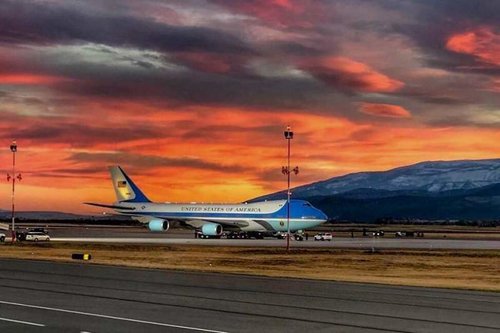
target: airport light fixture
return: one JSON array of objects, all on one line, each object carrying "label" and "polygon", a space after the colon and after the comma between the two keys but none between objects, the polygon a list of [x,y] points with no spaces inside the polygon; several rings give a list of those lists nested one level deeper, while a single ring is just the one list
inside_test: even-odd
[{"label": "airport light fixture", "polygon": [[15,242],[16,238],[15,227],[15,187],[16,179],[21,182],[22,177],[20,173],[16,175],[15,165],[17,148],[17,144],[15,140],[10,144],[10,149],[13,155],[12,171],[12,175],[8,174],[7,175],[7,181],[11,181],[12,179],[12,192],[11,196],[12,202],[12,212],[11,219],[12,227],[11,225],[12,233],[12,242]]},{"label": "airport light fixture", "polygon": [[298,174],[299,170],[298,166],[292,169],[291,169],[290,165],[291,145],[291,141],[293,138],[294,134],[289,125],[284,132],[285,139],[287,140],[288,149],[287,158],[287,166],[282,166],[282,173],[287,176],[287,237],[286,235],[287,243],[287,253],[290,248],[290,202],[291,193],[290,189],[291,179],[290,177],[292,172],[296,175]]}]

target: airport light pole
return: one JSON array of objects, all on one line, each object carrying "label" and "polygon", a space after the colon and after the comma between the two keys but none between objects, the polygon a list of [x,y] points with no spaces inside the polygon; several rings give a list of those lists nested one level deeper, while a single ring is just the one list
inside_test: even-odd
[{"label": "airport light pole", "polygon": [[15,140],[10,144],[10,149],[12,153],[13,158],[12,161],[13,161],[12,166],[12,175],[8,174],[7,175],[7,179],[8,181],[12,180],[12,192],[11,196],[12,202],[12,208],[11,219],[12,227],[11,225],[12,231],[12,242],[15,242],[16,238],[15,227],[15,187],[16,179],[20,181],[21,181],[22,177],[20,173],[16,175],[15,166],[15,160],[17,149],[17,144]]},{"label": "airport light pole", "polygon": [[282,166],[282,173],[287,176],[287,238],[286,236],[287,242],[287,253],[290,248],[290,200],[291,194],[290,190],[291,176],[292,171],[296,176],[299,172],[298,165],[292,170],[290,166],[291,145],[291,141],[293,138],[294,133],[291,131],[291,127],[287,126],[286,130],[284,132],[285,139],[287,140],[287,144],[288,148],[287,153],[287,166]]}]

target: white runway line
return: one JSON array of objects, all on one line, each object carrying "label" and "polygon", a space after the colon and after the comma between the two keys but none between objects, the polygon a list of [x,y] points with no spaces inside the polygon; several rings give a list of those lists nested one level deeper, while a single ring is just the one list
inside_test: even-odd
[{"label": "white runway line", "polygon": [[[135,319],[105,315],[100,314],[77,311],[57,308],[48,307],[26,304],[13,302],[3,301],[0,300],[0,304],[10,305],[23,307],[39,309],[74,314],[86,316],[96,317],[115,320],[125,321],[137,323],[153,325],[167,327],[176,328],[194,331],[206,332],[211,333],[227,333],[229,332],[201,328],[178,325],[155,322]],[[32,325],[39,326],[46,326],[44,325],[31,323]]]},{"label": "white runway line", "polygon": [[43,324],[36,323],[25,321],[16,320],[12,319],[4,318],[0,317],[0,321],[3,321],[17,323],[21,324],[34,326],[41,327],[45,327],[45,325]]}]

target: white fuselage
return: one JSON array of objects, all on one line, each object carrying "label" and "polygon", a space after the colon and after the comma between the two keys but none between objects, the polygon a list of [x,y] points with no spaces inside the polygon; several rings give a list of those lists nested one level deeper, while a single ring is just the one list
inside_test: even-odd
[{"label": "white fuselage", "polygon": [[[253,203],[233,204],[177,203],[127,203],[123,202],[115,204],[129,208],[125,210],[116,209],[122,214],[136,216],[138,221],[147,222],[154,218],[169,220],[181,220],[197,229],[207,222],[220,223],[226,229],[238,229],[244,231],[284,231],[288,229],[288,212],[286,200],[277,200],[275,201],[266,201]],[[307,203],[300,201],[294,201],[292,203],[304,203],[304,209],[291,209],[289,217],[290,225],[290,230],[295,231],[313,227],[327,221],[325,216]]]}]

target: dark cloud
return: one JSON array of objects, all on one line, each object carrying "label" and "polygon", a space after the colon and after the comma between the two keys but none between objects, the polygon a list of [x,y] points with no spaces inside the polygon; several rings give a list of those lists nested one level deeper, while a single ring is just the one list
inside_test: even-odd
[{"label": "dark cloud", "polygon": [[488,0],[476,0],[472,1],[468,0],[442,0],[438,1],[428,0],[418,1],[419,5],[422,5],[425,11],[418,17],[421,19],[425,19],[428,21],[434,21],[441,22],[458,20],[471,22],[475,24],[492,24],[497,25],[499,24],[500,2]]},{"label": "dark cloud", "polygon": [[0,138],[7,140],[14,135],[18,140],[26,142],[49,144],[64,145],[68,144],[74,147],[93,147],[96,145],[114,144],[118,141],[131,141],[159,137],[164,138],[169,133],[164,133],[169,126],[165,125],[161,127],[157,126],[134,124],[133,129],[126,125],[121,125],[107,126],[107,122],[101,126],[98,122],[94,123],[87,123],[83,120],[79,122],[70,118],[58,116],[35,117],[19,115],[9,112],[3,112],[2,117]]},{"label": "dark cloud", "polygon": [[460,111],[458,115],[451,114],[436,118],[437,119],[428,120],[427,123],[432,126],[441,127],[460,127],[467,126],[471,127],[474,126],[478,128],[485,128],[500,129],[500,121],[495,119],[487,120],[475,119],[474,115],[465,114]]},{"label": "dark cloud", "polygon": [[181,138],[188,140],[194,138],[210,138],[210,140],[231,143],[227,138],[234,138],[239,142],[238,138],[247,137],[252,144],[264,147],[269,146],[274,146],[276,142],[268,139],[281,133],[283,129],[282,124],[277,124],[273,125],[249,127],[238,126],[218,125],[198,127],[188,131],[182,134]]},{"label": "dark cloud", "polygon": [[127,127],[116,127],[112,128],[106,127],[101,128],[97,127],[92,127],[85,124],[63,124],[45,125],[40,124],[23,130],[18,137],[19,139],[30,140],[42,140],[46,142],[63,142],[67,140],[71,142],[76,146],[85,146],[94,145],[100,142],[114,142],[118,138],[123,137],[123,133],[127,133],[127,139],[130,140],[159,136],[160,132],[147,128],[135,128],[133,132]]},{"label": "dark cloud", "polygon": [[[317,45],[306,45],[303,40],[302,42],[294,41],[273,41],[259,44],[259,48],[264,52],[272,54],[277,54],[289,57],[301,57],[312,56],[317,55],[318,56],[333,52],[336,48],[336,44],[329,44],[328,50],[324,50],[321,46]],[[309,41],[307,41],[307,44],[314,44]]]},{"label": "dark cloud", "polygon": [[442,78],[439,80],[432,78],[420,79],[418,85],[411,83],[396,93],[396,95],[406,98],[412,99],[423,103],[430,104],[457,106],[477,103],[477,91],[480,87],[481,81],[476,79],[467,81],[461,80],[454,76],[447,78]]},{"label": "dark cloud", "polygon": [[82,163],[93,163],[97,162],[99,165],[114,164],[129,166],[133,169],[148,169],[172,167],[178,167],[216,171],[227,173],[236,173],[248,171],[248,168],[242,166],[221,164],[205,161],[197,158],[183,157],[176,158],[148,155],[133,154],[121,152],[115,153],[90,153],[82,152],[73,154],[68,159],[68,161]]},{"label": "dark cloud", "polygon": [[[7,56],[0,55],[0,73],[8,74],[22,71],[63,79],[44,86],[76,108],[82,100],[130,101],[140,103],[151,103],[171,108],[195,105],[249,108],[253,110],[300,111],[338,115],[356,120],[365,120],[356,105],[367,100],[366,94],[376,95],[376,103],[392,104],[391,98],[406,99],[416,113],[430,105],[499,105],[492,92],[479,94],[478,80],[466,74],[494,76],[500,74],[499,66],[482,63],[473,55],[453,52],[446,48],[447,38],[479,24],[487,24],[497,30],[498,4],[492,1],[402,1],[388,0],[372,1],[354,0],[348,4],[342,1],[295,1],[270,3],[265,1],[215,1],[218,5],[204,3],[201,9],[239,14],[219,26],[197,21],[197,27],[166,24],[150,15],[159,4],[154,1],[147,2],[148,14],[130,11],[139,5],[129,1],[62,3],[31,2],[6,0],[0,3],[0,39],[6,46],[2,49],[17,48]],[[422,79],[406,76],[406,58],[399,58],[398,50],[386,46],[386,42],[402,34],[414,42],[400,46],[411,49],[403,52],[431,67],[438,67],[450,72],[464,73],[464,77]],[[61,103],[44,102],[37,97],[22,97],[15,101],[38,109],[53,107],[58,111],[72,112]],[[77,44],[83,51],[72,59],[64,57],[81,49],[63,50],[59,54],[26,45]],[[26,135],[51,140],[66,134],[42,125],[37,131],[28,131]],[[247,33],[246,26],[266,26],[270,36],[256,36],[255,32]],[[157,129],[137,129],[136,137],[161,135]],[[384,9],[398,17],[397,24],[379,15]],[[98,128],[88,132],[109,141],[113,134],[100,133]],[[84,131],[76,125],[70,125],[76,139]],[[136,48],[133,52],[113,47]],[[193,6],[180,1],[175,6]],[[322,63],[320,59],[331,59],[331,63]]]},{"label": "dark cloud", "polygon": [[329,95],[324,87],[314,81],[307,78],[295,77],[260,77],[253,75],[226,76],[215,73],[150,71],[140,72],[128,69],[108,68],[104,66],[96,66],[92,65],[82,66],[75,65],[74,67],[67,67],[62,74],[79,79],[72,82],[61,84],[56,87],[61,91],[90,98],[95,97],[114,99],[131,99],[163,102],[170,105],[219,105],[249,107],[263,107],[281,109],[288,108],[295,109],[313,106],[318,109],[318,101]]},{"label": "dark cloud", "polygon": [[466,103],[463,98],[458,97],[454,97],[436,94],[437,93],[431,94],[427,94],[425,91],[421,90],[419,91],[415,91],[412,93],[406,93],[405,96],[414,98],[419,100],[425,103],[433,104],[448,105],[457,105],[455,106],[463,105]]},{"label": "dark cloud", "polygon": [[48,178],[83,179],[101,179],[105,177],[105,172],[106,170],[99,166],[79,167],[76,166],[72,168],[57,168],[49,170],[24,170],[23,173],[31,176],[30,177],[44,178]]},{"label": "dark cloud", "polygon": [[0,42],[19,44],[39,44],[43,45],[60,44],[70,44],[87,42],[126,47],[144,48],[168,52],[193,51],[202,50],[206,52],[227,53],[248,53],[252,52],[244,42],[236,37],[227,33],[208,28],[189,27],[168,25],[140,19],[132,16],[115,16],[111,13],[91,14],[94,12],[49,3],[18,1],[7,1],[0,2]]}]

